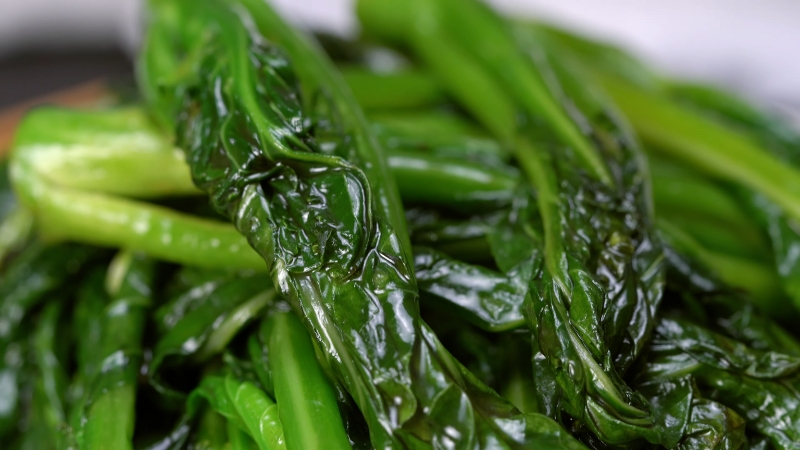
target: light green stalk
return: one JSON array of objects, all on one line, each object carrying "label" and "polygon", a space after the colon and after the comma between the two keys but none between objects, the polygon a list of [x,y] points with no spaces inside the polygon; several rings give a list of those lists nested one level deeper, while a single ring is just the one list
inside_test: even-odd
[{"label": "light green stalk", "polygon": [[603,85],[634,126],[639,134],[657,150],[713,177],[741,184],[763,194],[779,205],[792,217],[800,220],[800,171],[782,162],[763,149],[754,141],[745,135],[721,125],[698,114],[644,90],[608,77],[601,77]]},{"label": "light green stalk", "polygon": [[[228,436],[231,441],[246,442],[251,438],[260,450],[286,450],[286,445],[276,403],[254,384],[248,381],[239,381],[231,375],[225,376],[205,376],[200,384],[190,395],[187,401],[187,409],[190,415],[194,415],[207,403],[214,411],[227,419],[230,423],[228,430]],[[241,439],[236,430],[247,432],[248,439]]]},{"label": "light green stalk", "polygon": [[792,304],[786,300],[777,273],[771,268],[762,264],[742,258],[730,255],[723,255],[706,249],[691,236],[670,222],[659,218],[658,228],[668,244],[677,250],[694,258],[710,269],[726,283],[732,286],[744,289],[750,293],[759,306],[774,317],[791,317],[797,314],[792,309]]},{"label": "light green stalk", "polygon": [[376,73],[358,68],[342,68],[342,75],[353,93],[360,106],[366,110],[392,110],[432,106],[442,102],[444,98],[443,93],[434,79],[424,72],[412,70],[405,70],[388,74]]},{"label": "light green stalk", "polygon": [[123,197],[153,197],[196,194],[188,169],[178,150],[166,145],[166,139],[150,126],[140,109],[127,109],[94,113],[77,113],[73,111],[40,109],[29,115],[19,128],[10,164],[13,185],[22,204],[32,212],[40,235],[46,240],[75,240],[96,245],[143,251],[154,257],[183,264],[215,267],[246,268],[265,270],[264,262],[249,247],[245,239],[230,224],[189,216],[155,205]]},{"label": "light green stalk", "polygon": [[22,207],[16,207],[3,221],[0,225],[0,264],[12,252],[21,248],[27,240],[33,226],[33,217],[30,211]]},{"label": "light green stalk", "polygon": [[91,383],[90,394],[84,407],[78,441],[81,448],[87,450],[132,450],[135,419],[135,404],[138,378],[142,359],[142,341],[146,314],[151,302],[152,292],[153,262],[132,253],[122,252],[112,262],[108,273],[107,284],[113,299],[106,309],[102,344],[98,351],[104,358],[96,375]]},{"label": "light green stalk", "polygon": [[275,392],[288,450],[297,450],[320,448],[334,450],[351,448],[339,411],[333,386],[324,373],[316,358],[313,343],[303,325],[292,312],[276,314],[270,318],[267,328],[270,362]]}]

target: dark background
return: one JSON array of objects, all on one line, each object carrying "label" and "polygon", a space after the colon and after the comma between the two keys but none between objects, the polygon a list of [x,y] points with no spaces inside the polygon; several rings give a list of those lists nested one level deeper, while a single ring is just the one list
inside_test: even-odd
[{"label": "dark background", "polygon": [[127,55],[117,50],[73,51],[37,51],[20,53],[0,59],[0,110],[14,104],[52,93],[94,80],[103,79],[113,82],[124,82],[133,78],[133,66]]}]

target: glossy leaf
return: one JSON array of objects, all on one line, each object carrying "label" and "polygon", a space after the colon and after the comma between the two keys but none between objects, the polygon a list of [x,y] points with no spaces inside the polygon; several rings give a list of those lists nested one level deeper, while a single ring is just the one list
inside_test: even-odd
[{"label": "glossy leaf", "polygon": [[219,278],[218,274],[212,280],[191,289],[161,309],[161,313],[169,327],[154,347],[153,359],[148,366],[149,375],[159,389],[170,392],[170,388],[161,384],[158,374],[162,365],[176,365],[189,362],[200,363],[219,353],[241,328],[260,316],[263,310],[273,302],[274,294],[262,274],[240,274]]},{"label": "glossy leaf", "polygon": [[[209,2],[173,2],[158,11],[145,58],[144,83],[150,87],[173,80],[163,96],[151,89],[152,102],[170,122],[177,119],[177,141],[186,152],[195,182],[209,194],[215,207],[230,218],[269,265],[277,289],[304,321],[340,383],[347,388],[369,423],[372,444],[381,448],[401,443],[430,446],[433,441],[455,438],[446,434],[452,429],[463,430],[454,445],[471,445],[478,431],[482,437],[505,441],[505,431],[486,426],[494,420],[517,415],[513,407],[475,380],[463,381],[467,375],[420,322],[403,212],[380,148],[376,145],[358,108],[330,64],[261,2],[243,1],[259,31],[281,45],[292,58],[292,65],[278,49],[243,26],[240,17]],[[435,415],[437,394],[446,392],[465,401],[478,413],[471,416]],[[172,71],[181,55],[194,55],[183,63],[196,65],[198,77],[178,78]],[[163,65],[154,60],[157,51],[170,51],[182,47]],[[170,22],[169,7],[180,11],[181,23]],[[204,37],[192,33],[203,27],[210,32]],[[185,95],[185,102],[173,101]]]},{"label": "glossy leaf", "polygon": [[740,448],[746,443],[745,430],[745,420],[732,410],[719,403],[703,399],[695,399],[692,404],[691,414],[683,437],[678,447],[681,450],[707,449],[722,450],[734,450]]},{"label": "glossy leaf", "polygon": [[[278,414],[277,405],[262,391],[250,382],[239,382],[232,376],[205,376],[199,387],[194,390],[187,400],[187,414],[190,418],[197,414],[200,407],[207,403],[211,409],[223,416],[235,427],[239,430],[247,433],[255,442],[260,450],[278,450],[286,448],[283,435],[283,430]],[[229,427],[229,438],[232,431]]]},{"label": "glossy leaf", "polygon": [[504,331],[525,325],[522,306],[528,291],[527,279],[529,280],[534,269],[532,260],[525,261],[505,275],[477,266],[469,265],[450,258],[433,250],[416,247],[415,252],[415,273],[420,291],[430,295],[432,301],[447,302],[439,307],[452,311],[459,311],[473,324],[490,331]]},{"label": "glossy leaf", "polygon": [[[611,443],[620,444],[641,438],[668,446],[677,444],[681,424],[665,423],[643,396],[634,393],[619,377],[640,353],[653,327],[663,283],[660,246],[653,232],[645,172],[637,145],[601,94],[572,67],[562,66],[542,52],[535,35],[514,34],[503,21],[478,2],[381,2],[366,0],[359,3],[359,12],[369,31],[407,45],[467,110],[501,140],[512,142],[518,163],[535,189],[535,198],[523,202],[538,207],[538,214],[512,215],[511,233],[493,233],[498,242],[530,242],[517,248],[538,248],[545,255],[543,268],[533,275],[526,313],[534,339],[534,372],[541,411],[560,420],[562,410]],[[498,246],[509,250],[498,251],[494,258],[516,262],[525,257],[512,246]],[[529,127],[517,133],[507,111],[526,113]]]},{"label": "glossy leaf", "polygon": [[733,340],[681,320],[663,319],[657,329],[657,334],[651,348],[659,354],[669,355],[662,364],[656,365],[652,369],[664,374],[693,373],[710,398],[734,410],[746,420],[749,427],[769,437],[773,445],[779,448],[796,448],[800,438],[797,433],[800,428],[799,401],[797,393],[800,363],[799,358],[770,351],[755,350]]}]

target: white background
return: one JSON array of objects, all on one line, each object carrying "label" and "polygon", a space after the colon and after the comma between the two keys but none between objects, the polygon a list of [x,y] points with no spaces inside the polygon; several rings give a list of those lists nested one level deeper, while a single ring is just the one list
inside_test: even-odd
[{"label": "white background", "polygon": [[[800,111],[800,0],[489,0],[504,12],[549,19],[622,44],[660,69],[687,77],[714,81],[773,105],[790,107]],[[133,52],[141,35],[142,0],[0,0],[0,56],[23,48],[40,47],[110,46],[121,45]],[[352,0],[271,0],[289,19],[297,23],[340,33],[354,33],[358,27],[352,14]]]}]

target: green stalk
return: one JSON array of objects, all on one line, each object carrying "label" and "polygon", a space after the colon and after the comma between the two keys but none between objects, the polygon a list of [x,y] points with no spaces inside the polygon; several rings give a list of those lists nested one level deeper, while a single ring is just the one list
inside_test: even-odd
[{"label": "green stalk", "polygon": [[[197,431],[197,435],[194,442],[194,448],[198,450],[224,450],[229,438],[228,429],[232,424],[223,417],[209,408],[202,413]],[[238,433],[244,433],[240,430],[237,430]]]},{"label": "green stalk", "polygon": [[390,158],[396,151],[409,150],[417,151],[434,156],[446,157],[475,162],[485,166],[509,168],[508,164],[511,158],[511,153],[507,147],[502,145],[496,140],[489,137],[474,125],[456,117],[428,112],[426,113],[386,116],[373,122],[371,128]]},{"label": "green stalk", "polygon": [[[242,420],[246,424],[248,431],[262,450],[278,450],[286,448],[283,433],[283,428],[279,419],[277,406],[263,391],[250,382],[245,382],[238,385],[231,396],[234,400],[234,405]],[[234,385],[228,381],[226,385],[230,393]]]},{"label": "green stalk", "polygon": [[16,207],[5,218],[0,225],[0,265],[13,252],[21,249],[28,239],[31,233],[33,226],[33,217],[30,211],[22,207]]},{"label": "green stalk", "polygon": [[440,205],[465,205],[474,210],[475,206],[484,203],[489,205],[511,201],[513,191],[518,182],[516,178],[498,170],[471,163],[449,158],[426,157],[418,152],[395,150],[390,153],[388,161],[405,202],[421,202]]},{"label": "green stalk", "polygon": [[650,158],[651,164],[653,198],[658,214],[702,242],[709,249],[743,257],[754,258],[766,261],[772,259],[772,252],[763,232],[752,218],[745,214],[743,206],[721,186],[689,169],[651,154]]},{"label": "green stalk", "polygon": [[47,305],[41,315],[33,336],[32,342],[37,370],[37,379],[34,384],[33,407],[39,409],[39,418],[44,426],[42,430],[28,430],[32,433],[41,433],[40,438],[47,442],[48,448],[59,449],[64,447],[66,435],[60,432],[66,427],[66,406],[67,374],[64,364],[57,352],[58,342],[58,321],[63,312],[63,302],[55,302]]},{"label": "green stalk", "polygon": [[231,440],[237,439],[237,434],[233,430],[245,431],[260,450],[286,450],[283,434],[283,428],[278,415],[278,408],[274,401],[255,385],[247,380],[243,382],[236,379],[231,375],[225,376],[205,376],[200,384],[190,395],[187,401],[187,413],[190,417],[195,415],[206,403],[213,410],[227,419],[231,425],[228,429],[228,435]]},{"label": "green stalk", "polygon": [[31,211],[40,234],[47,240],[73,240],[96,245],[143,251],[154,257],[183,264],[213,267],[250,268],[265,271],[265,264],[249,247],[246,240],[229,224],[197,218],[144,202],[122,198],[117,195],[141,197],[194,194],[198,192],[192,183],[188,168],[177,150],[166,144],[167,140],[152,128],[140,109],[120,110],[103,114],[42,109],[28,116],[19,130],[10,165],[13,185],[21,203]]},{"label": "green stalk", "polygon": [[735,183],[739,183],[763,194],[780,206],[793,217],[800,219],[800,171],[782,162],[764,150],[755,142],[745,135],[725,127],[696,113],[674,104],[668,100],[610,77],[601,77],[603,85],[643,138],[657,150],[711,176]]},{"label": "green stalk", "polygon": [[247,433],[242,430],[232,421],[227,421],[227,427],[229,440],[226,450],[255,450],[259,448],[256,443]]},{"label": "green stalk", "polygon": [[441,138],[460,138],[465,137],[488,138],[487,133],[477,124],[450,112],[433,110],[429,111],[415,111],[411,112],[397,111],[384,111],[370,113],[368,117],[372,123],[372,128],[385,128],[402,135],[423,136],[435,136]]},{"label": "green stalk", "polygon": [[686,214],[682,211],[660,209],[660,217],[664,218],[699,241],[705,247],[712,251],[728,255],[769,263],[773,260],[771,249],[758,229],[749,229],[741,230],[723,223],[708,219],[704,217]]},{"label": "green stalk", "polygon": [[269,336],[268,333],[268,320],[262,320],[259,326],[259,331],[251,334],[247,344],[248,349],[248,353],[258,380],[265,391],[273,400],[275,397],[268,343]]},{"label": "green stalk", "polygon": [[232,312],[219,323],[215,323],[213,331],[208,335],[207,339],[195,356],[197,360],[202,361],[221,352],[233,338],[236,333],[247,323],[258,315],[265,307],[274,302],[275,294],[274,290],[270,289],[251,298],[235,308]]},{"label": "green stalk", "polygon": [[544,247],[545,263],[550,274],[558,286],[568,298],[571,294],[572,288],[568,272],[568,264],[563,239],[563,220],[561,212],[561,202],[559,198],[559,191],[548,152],[537,152],[526,140],[522,139],[517,144],[517,158],[525,173],[531,180],[537,191],[537,204],[541,217],[544,233]]},{"label": "green stalk", "polygon": [[503,396],[508,399],[523,413],[534,413],[539,410],[535,390],[535,386],[530,376],[523,375],[520,370],[515,370],[509,380],[507,380],[503,390]]},{"label": "green stalk", "polygon": [[124,251],[116,257],[109,269],[107,283],[113,299],[106,309],[103,327],[103,339],[97,351],[104,358],[99,371],[92,382],[91,392],[85,406],[82,421],[82,431],[79,435],[79,444],[82,449],[99,449],[118,450],[133,449],[132,441],[135,419],[135,400],[142,356],[142,340],[147,309],[151,302],[152,291],[153,263],[145,258]]},{"label": "green stalk", "polygon": [[75,240],[94,245],[143,251],[156,258],[181,264],[205,267],[222,267],[261,270],[266,270],[264,263],[249,247],[246,240],[229,224],[198,218],[146,203],[64,188],[38,184],[36,178],[20,179],[18,187],[21,196],[25,197],[35,216],[40,234],[47,240]]},{"label": "green stalk", "polygon": [[285,434],[288,450],[321,449],[352,449],[344,428],[336,399],[336,394],[332,385],[325,375],[316,358],[313,344],[305,328],[296,316],[291,312],[276,314],[270,317],[267,330],[270,362],[275,393]]},{"label": "green stalk", "polygon": [[341,69],[342,75],[360,106],[366,110],[393,110],[413,108],[423,108],[437,105],[443,102],[444,98],[443,92],[436,81],[426,73],[418,70],[406,70],[389,73],[377,73],[361,68],[346,67]]},{"label": "green stalk", "polygon": [[506,100],[505,93],[500,85],[479,64],[472,60],[468,54],[449,41],[445,35],[428,36],[415,34],[410,36],[416,54],[425,65],[429,67],[442,83],[487,130],[504,142],[512,142],[516,134],[517,122],[517,111],[515,106]]},{"label": "green stalk", "polygon": [[135,418],[134,409],[136,390],[134,385],[128,384],[118,387],[93,401],[85,417],[84,430],[82,434],[84,439],[82,448],[89,449],[118,450],[133,449],[132,441]]},{"label": "green stalk", "polygon": [[651,158],[651,166],[653,196],[656,208],[659,213],[666,211],[681,211],[686,215],[706,217],[717,222],[738,230],[746,230],[758,232],[758,228],[754,221],[743,212],[742,206],[730,195],[710,180],[703,178],[681,168],[670,167],[660,160]]},{"label": "green stalk", "polygon": [[726,283],[732,286],[744,289],[749,292],[761,307],[773,317],[792,317],[797,314],[793,309],[791,302],[786,301],[777,273],[771,268],[761,263],[729,255],[722,255],[706,249],[692,237],[678,227],[661,218],[658,222],[658,227],[666,241],[677,250],[694,258],[711,269]]},{"label": "green stalk", "polygon": [[91,383],[95,376],[103,357],[96,350],[101,346],[103,338],[103,325],[105,318],[104,312],[109,300],[104,287],[104,271],[98,268],[89,274],[83,282],[78,294],[77,302],[73,310],[73,321],[72,326],[76,334],[76,369],[70,389],[70,404],[68,418],[68,422],[70,429],[70,440],[73,446],[77,446],[77,435],[80,431],[84,405],[88,399]]}]

